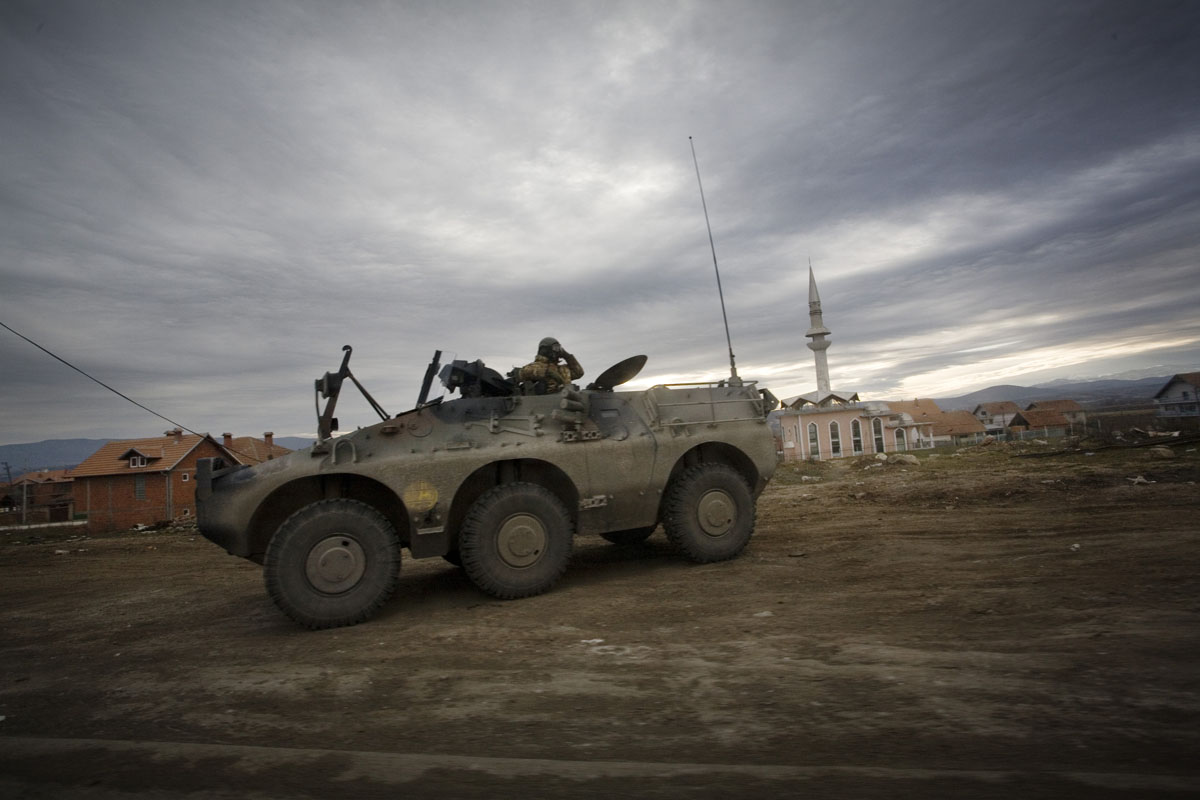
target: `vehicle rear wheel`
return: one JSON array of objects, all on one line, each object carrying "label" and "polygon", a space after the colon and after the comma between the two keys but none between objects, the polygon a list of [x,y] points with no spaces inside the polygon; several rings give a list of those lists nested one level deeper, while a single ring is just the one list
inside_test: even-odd
[{"label": "vehicle rear wheel", "polygon": [[664,526],[669,540],[690,560],[701,563],[730,559],[738,555],[749,541],[754,529],[756,509],[753,496],[743,477],[731,467],[720,463],[701,463],[685,470],[673,483],[668,493]]},{"label": "vehicle rear wheel", "polygon": [[478,499],[469,510],[459,536],[459,548],[465,572],[475,585],[485,592],[500,599],[512,599],[539,594],[549,589],[565,571],[573,546],[573,522],[566,508],[553,493],[537,484],[512,483],[493,488]]},{"label": "vehicle rear wheel", "polygon": [[312,630],[357,624],[369,618],[387,601],[395,590],[401,560],[399,540],[391,523],[374,508],[355,500],[333,499],[310,504],[289,516],[270,539],[264,559],[264,576],[268,593],[279,608],[296,622]]},{"label": "vehicle rear wheel", "polygon": [[602,538],[614,544],[625,546],[637,545],[645,541],[655,530],[657,526],[646,527],[624,530],[606,532],[601,534]]}]

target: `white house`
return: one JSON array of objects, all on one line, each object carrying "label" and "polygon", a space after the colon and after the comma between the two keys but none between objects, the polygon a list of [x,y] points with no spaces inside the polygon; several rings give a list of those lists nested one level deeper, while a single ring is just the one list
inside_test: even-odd
[{"label": "white house", "polygon": [[1154,397],[1158,416],[1163,417],[1191,417],[1200,416],[1200,372],[1175,374]]},{"label": "white house", "polygon": [[984,426],[986,433],[996,436],[1004,435],[1004,431],[1015,416],[1022,409],[1013,401],[999,401],[984,403],[977,405],[972,413]]}]

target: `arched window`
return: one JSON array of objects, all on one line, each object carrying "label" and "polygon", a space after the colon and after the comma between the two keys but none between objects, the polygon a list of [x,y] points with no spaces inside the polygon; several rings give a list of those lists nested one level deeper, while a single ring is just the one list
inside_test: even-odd
[{"label": "arched window", "polygon": [[881,453],[885,452],[882,423],[880,418],[876,417],[872,422],[875,453]]},{"label": "arched window", "polygon": [[903,428],[898,428],[895,435],[896,441],[896,447],[897,451],[903,451],[907,450],[906,433]]},{"label": "arched window", "polygon": [[818,435],[818,425],[814,422],[810,422],[808,426],[809,454],[809,458],[820,460],[820,451]]},{"label": "arched window", "polygon": [[830,421],[830,427],[831,458],[839,458],[842,454],[840,436],[840,428],[839,423],[835,421]]},{"label": "arched window", "polygon": [[862,429],[860,421],[856,419],[851,423],[852,443],[852,451],[854,455],[863,455]]}]

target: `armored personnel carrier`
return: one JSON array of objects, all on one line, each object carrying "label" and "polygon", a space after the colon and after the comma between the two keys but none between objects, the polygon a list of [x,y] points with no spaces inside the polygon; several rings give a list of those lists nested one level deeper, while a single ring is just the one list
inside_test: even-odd
[{"label": "armored personnel carrier", "polygon": [[[778,403],[769,391],[734,377],[716,383],[660,385],[641,391],[616,390],[640,371],[647,357],[638,355],[613,366],[583,390],[572,384],[553,394],[486,367],[481,361],[440,363],[440,350],[430,364],[415,408],[390,418],[350,373],[348,345],[339,371],[316,380],[315,393],[327,403],[318,417],[318,442],[310,448],[251,467],[203,458],[197,470],[197,510],[200,533],[230,553],[263,564],[267,593],[287,616],[312,629],[356,624],[369,618],[394,593],[404,547],[415,558],[441,557],[460,566],[480,590],[500,599],[520,598],[547,591],[567,569],[575,536],[598,535],[617,544],[641,543],[661,524],[674,547],[694,562],[713,562],[738,556],[754,532],[756,499],[774,472],[777,454],[765,417]],[[335,438],[334,406],[348,377],[380,415],[382,421]],[[440,381],[444,396],[428,400],[435,375]]]}]

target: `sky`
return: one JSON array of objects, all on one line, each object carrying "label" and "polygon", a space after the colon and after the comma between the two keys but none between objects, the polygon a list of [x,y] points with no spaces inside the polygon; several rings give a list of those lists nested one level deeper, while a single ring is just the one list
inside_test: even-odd
[{"label": "sky", "polygon": [[[198,432],[305,437],[315,431],[313,380],[340,365],[343,344],[353,345],[352,372],[391,415],[412,407],[434,349],[505,372],[532,359],[538,339],[556,336],[592,376],[634,353],[650,359],[629,388],[728,376],[729,355],[697,171],[699,165],[738,374],[786,397],[816,388],[812,354],[807,348],[809,263],[822,298],[832,384],[871,399],[955,396],[994,384],[1200,370],[1200,3],[976,0],[847,0],[807,2],[481,2],[195,2],[5,2],[0,5],[0,322],[162,416]],[[0,328],[0,445],[54,438],[137,438],[172,427]],[[378,420],[351,388],[338,404],[343,430]]]}]

